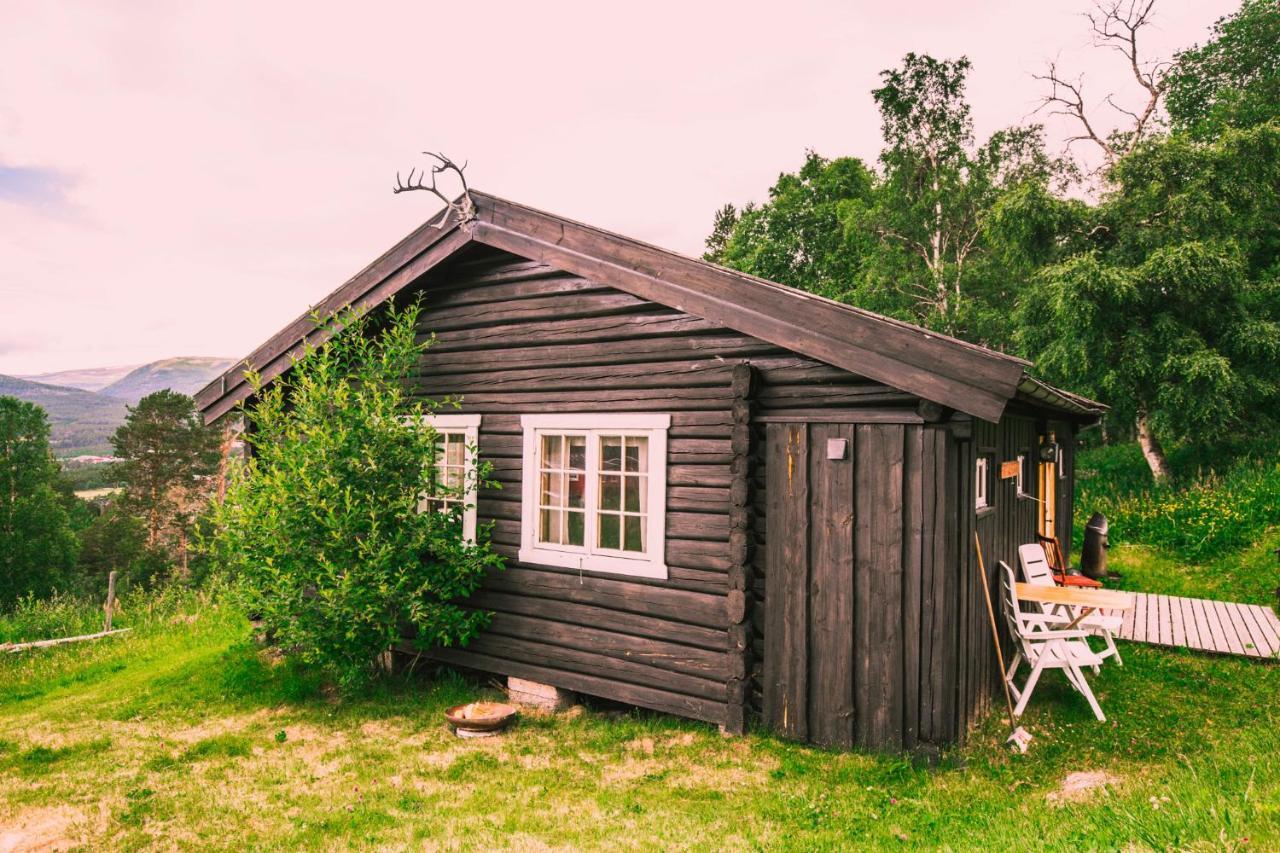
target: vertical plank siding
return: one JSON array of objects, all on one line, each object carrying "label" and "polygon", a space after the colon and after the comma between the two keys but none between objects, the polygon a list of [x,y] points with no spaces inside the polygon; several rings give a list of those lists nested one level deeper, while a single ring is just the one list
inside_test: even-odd
[{"label": "vertical plank siding", "polygon": [[[765,725],[787,736],[830,746],[893,750],[929,742],[946,743],[954,737],[955,608],[949,603],[946,564],[954,531],[947,518],[948,435],[946,429],[916,423],[769,423],[762,446],[764,501],[757,501],[757,574],[765,581],[755,589],[765,617],[756,641],[764,659],[758,703]],[[845,439],[849,453],[845,461],[826,458],[827,440]]]}]

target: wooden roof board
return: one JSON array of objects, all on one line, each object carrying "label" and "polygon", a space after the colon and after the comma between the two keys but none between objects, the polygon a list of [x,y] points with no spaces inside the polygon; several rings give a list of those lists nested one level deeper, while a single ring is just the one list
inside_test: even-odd
[{"label": "wooden roof board", "polygon": [[[243,375],[251,364],[267,382],[285,372],[307,344],[318,345],[326,338],[312,320],[313,311],[323,316],[350,305],[370,308],[391,297],[472,243],[487,245],[602,282],[632,295],[680,310],[984,420],[998,421],[1008,401],[1027,389],[1024,360],[772,282],[739,273],[473,190],[476,216],[471,222],[448,221],[440,228],[425,223],[198,393],[195,403],[210,423],[253,394]],[[1079,412],[1087,407],[1082,397],[1036,394],[1039,403]]]}]

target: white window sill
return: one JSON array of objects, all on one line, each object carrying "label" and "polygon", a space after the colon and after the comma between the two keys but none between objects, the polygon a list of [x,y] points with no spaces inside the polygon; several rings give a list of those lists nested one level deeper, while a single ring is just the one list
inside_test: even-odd
[{"label": "white window sill", "polygon": [[518,558],[521,563],[569,568],[586,571],[655,579],[668,579],[668,571],[665,562],[600,555],[587,555],[576,552],[534,547],[536,548],[519,548]]}]

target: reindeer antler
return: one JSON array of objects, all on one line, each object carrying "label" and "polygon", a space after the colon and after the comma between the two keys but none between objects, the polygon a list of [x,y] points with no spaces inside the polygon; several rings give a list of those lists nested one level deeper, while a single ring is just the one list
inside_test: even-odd
[{"label": "reindeer antler", "polygon": [[[456,215],[459,222],[465,224],[475,218],[475,207],[470,195],[464,172],[468,161],[460,167],[444,154],[426,151],[422,152],[440,162],[430,167],[430,184],[426,182],[427,170],[418,171],[416,167],[411,169],[407,181],[402,181],[399,171],[396,175],[396,185],[393,189],[394,194],[411,191],[429,191],[445,203],[445,208],[440,218],[433,225],[437,228],[443,228],[451,213]],[[445,172],[452,172],[456,174],[462,186],[462,195],[458,201],[451,199],[437,188],[437,176]]]}]

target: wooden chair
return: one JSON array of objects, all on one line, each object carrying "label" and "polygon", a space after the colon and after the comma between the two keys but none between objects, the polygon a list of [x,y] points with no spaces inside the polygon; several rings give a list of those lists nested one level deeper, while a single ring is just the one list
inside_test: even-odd
[{"label": "wooden chair", "polygon": [[[1074,626],[1103,639],[1107,648],[1098,654],[1102,658],[1113,657],[1121,667],[1123,662],[1114,641],[1114,635],[1120,632],[1123,622],[1122,616],[1107,616],[1095,610],[1079,619]],[[1041,545],[1032,543],[1020,546],[1018,552],[1022,575],[1028,584],[1043,586],[1055,586],[1054,572]],[[1077,609],[1064,605],[1048,608],[1038,604],[1036,609],[1043,614],[1057,616],[1061,621],[1070,623],[1080,617]]]},{"label": "wooden chair", "polygon": [[1044,550],[1049,564],[1053,570],[1055,580],[1059,585],[1089,588],[1100,588],[1104,585],[1099,581],[1080,574],[1069,574],[1070,567],[1066,560],[1060,544],[1055,536],[1038,534],[1037,539]]},{"label": "wooden chair", "polygon": [[[1088,632],[1077,628],[1065,629],[1060,617],[1022,610],[1016,591],[1014,570],[1001,560],[1002,606],[1010,632],[1017,646],[1017,651],[1004,677],[1016,701],[1014,716],[1021,717],[1042,673],[1048,669],[1062,669],[1073,688],[1084,695],[1097,719],[1105,722],[1105,716],[1085,677],[1082,667],[1097,667],[1103,660],[1087,643]],[[1020,689],[1014,680],[1017,672],[1024,659],[1032,670]]]}]

